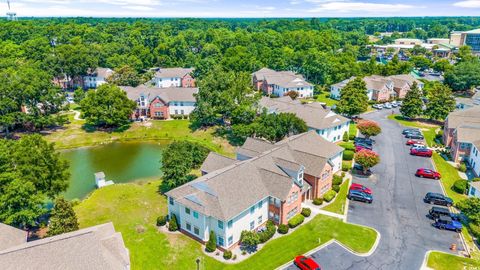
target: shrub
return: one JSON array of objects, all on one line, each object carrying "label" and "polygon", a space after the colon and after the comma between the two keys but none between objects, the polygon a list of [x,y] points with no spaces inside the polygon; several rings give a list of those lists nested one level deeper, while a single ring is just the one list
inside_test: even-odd
[{"label": "shrub", "polygon": [[258,234],[252,231],[247,231],[245,230],[241,232],[240,243],[241,241],[242,246],[248,250],[255,250],[257,245],[260,243],[260,239]]},{"label": "shrub", "polygon": [[157,218],[156,225],[158,226],[162,226],[166,225],[167,220],[167,216],[160,216]]},{"label": "shrub", "polygon": [[468,181],[463,179],[462,179],[455,181],[453,187],[452,187],[454,191],[461,194],[465,194],[468,185]]},{"label": "shrub", "polygon": [[288,225],[290,228],[294,228],[303,223],[304,219],[304,216],[300,214],[297,214],[288,221]]},{"label": "shrub", "polygon": [[210,232],[209,239],[206,245],[206,251],[209,252],[214,252],[216,249],[216,236],[213,230],[211,231]]},{"label": "shrub", "polygon": [[443,137],[444,133],[443,130],[441,130],[436,134],[440,137]]},{"label": "shrub", "polygon": [[342,177],[338,175],[334,175],[332,180],[332,184],[335,185],[339,185],[343,182],[343,178]]},{"label": "shrub", "polygon": [[347,132],[346,131],[343,135],[343,138],[342,138],[344,142],[348,142],[349,141],[349,137]]},{"label": "shrub", "polygon": [[349,171],[351,167],[352,166],[348,163],[343,162],[342,165],[342,171],[345,172]]},{"label": "shrub", "polygon": [[236,260],[237,258],[236,254],[234,254],[232,258],[232,260]]},{"label": "shrub", "polygon": [[309,217],[311,214],[311,209],[309,208],[302,208],[301,215],[303,215],[305,217]]},{"label": "shrub", "polygon": [[289,229],[289,227],[288,226],[284,224],[280,224],[278,227],[277,231],[279,232],[277,233],[284,234],[288,233]]},{"label": "shrub", "polygon": [[350,134],[349,136],[349,140],[354,140],[356,136],[355,134]]},{"label": "shrub", "polygon": [[357,124],[357,128],[360,132],[362,134],[366,137],[368,138],[372,136],[376,136],[381,133],[381,129],[379,125],[375,122],[370,120],[362,120]]},{"label": "shrub", "polygon": [[480,226],[478,225],[472,224],[474,223],[469,223],[469,225],[468,225],[471,232],[473,236],[477,237],[475,238],[480,238]]},{"label": "shrub", "polygon": [[344,173],[343,171],[341,174],[342,179],[344,179],[346,175],[345,171]]},{"label": "shrub", "polygon": [[350,150],[345,150],[343,153],[343,160],[347,161],[351,161],[353,159],[354,155],[355,152]]},{"label": "shrub", "polygon": [[172,214],[169,222],[168,230],[171,231],[176,231],[178,230],[178,226],[177,219],[175,214]]},{"label": "shrub", "polygon": [[332,190],[334,190],[337,194],[340,190],[340,185],[332,185]]},{"label": "shrub", "polygon": [[465,172],[467,171],[466,164],[463,162],[459,165],[458,170],[461,172]]},{"label": "shrub", "polygon": [[316,205],[322,205],[323,203],[323,198],[314,198],[313,200],[313,204]]},{"label": "shrub", "polygon": [[228,260],[232,258],[232,252],[230,250],[226,250],[225,252],[224,250],[223,257],[225,260]]},{"label": "shrub", "polygon": [[330,190],[326,192],[323,197],[326,202],[330,202],[331,201],[335,198],[336,194],[337,193],[333,190]]},{"label": "shrub", "polygon": [[355,146],[354,143],[350,142],[343,142],[338,144],[340,145],[339,146],[345,149],[345,150],[349,150],[353,151],[355,150]]},{"label": "shrub", "polygon": [[380,158],[378,154],[370,150],[366,149],[363,149],[356,153],[355,154],[355,162],[363,166],[364,170],[366,170],[376,165],[380,162]]},{"label": "shrub", "polygon": [[264,243],[270,239],[272,238],[275,233],[276,229],[274,223],[270,220],[268,220],[266,226],[266,230],[258,233],[260,241],[260,243]]}]

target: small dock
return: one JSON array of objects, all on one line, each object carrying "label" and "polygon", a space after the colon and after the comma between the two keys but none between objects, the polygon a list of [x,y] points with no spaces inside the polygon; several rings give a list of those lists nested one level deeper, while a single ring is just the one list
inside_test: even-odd
[{"label": "small dock", "polygon": [[95,181],[97,188],[100,188],[114,184],[115,183],[111,180],[106,181],[104,172],[98,172],[94,174],[95,176]]}]

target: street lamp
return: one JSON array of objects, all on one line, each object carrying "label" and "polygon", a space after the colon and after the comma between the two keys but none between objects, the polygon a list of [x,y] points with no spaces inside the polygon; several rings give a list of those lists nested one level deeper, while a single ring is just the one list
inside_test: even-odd
[{"label": "street lamp", "polygon": [[198,257],[196,260],[197,268],[197,270],[201,269],[199,268],[200,260]]}]

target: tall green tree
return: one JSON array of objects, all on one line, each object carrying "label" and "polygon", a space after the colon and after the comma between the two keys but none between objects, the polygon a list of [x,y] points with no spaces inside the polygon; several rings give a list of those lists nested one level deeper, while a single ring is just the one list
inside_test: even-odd
[{"label": "tall green tree", "polygon": [[362,113],[366,111],[368,107],[368,101],[367,90],[366,85],[362,78],[356,78],[347,83],[347,84],[340,92],[340,100],[336,108],[337,112],[346,115],[350,116],[355,115]]},{"label": "tall green tree", "polygon": [[476,58],[468,61],[463,61],[454,66],[453,69],[449,70],[445,73],[445,83],[451,87],[454,91],[460,91],[469,90],[476,86],[480,86],[480,60]]},{"label": "tall green tree", "polygon": [[67,201],[62,197],[58,197],[55,201],[54,207],[51,213],[50,222],[48,228],[48,235],[51,236],[69,232],[75,231],[79,229],[77,218],[72,206],[71,202]]},{"label": "tall green tree", "polygon": [[431,119],[436,120],[445,120],[449,113],[455,109],[456,103],[455,99],[450,88],[447,86],[440,84],[435,84],[429,92],[428,96],[429,100],[426,106],[425,114]]},{"label": "tall green tree", "polygon": [[422,94],[416,82],[414,82],[410,89],[407,93],[401,107],[400,106],[400,111],[403,116],[409,118],[416,118],[417,116],[421,116],[423,113],[423,107]]},{"label": "tall green tree", "polygon": [[135,101],[129,99],[124,91],[117,86],[108,84],[103,84],[95,91],[89,91],[81,103],[83,116],[85,119],[87,124],[99,127],[117,127],[125,125],[129,123],[129,119],[137,105]]},{"label": "tall green tree", "polygon": [[115,71],[113,75],[108,78],[107,79],[108,82],[119,86],[130,86],[134,87],[138,86],[142,81],[142,78],[136,70],[131,67],[127,65],[121,67],[114,70]]},{"label": "tall green tree", "polygon": [[85,97],[85,92],[82,88],[78,87],[74,92],[74,102],[78,104],[80,104],[80,103]]}]

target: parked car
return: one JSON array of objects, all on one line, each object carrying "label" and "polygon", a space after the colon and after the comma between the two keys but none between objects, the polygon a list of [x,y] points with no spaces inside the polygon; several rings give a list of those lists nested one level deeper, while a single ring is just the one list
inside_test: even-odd
[{"label": "parked car", "polygon": [[429,210],[429,212],[428,216],[432,219],[437,219],[441,217],[449,217],[453,219],[454,220],[460,221],[461,219],[459,214],[457,214],[451,213],[449,209],[444,207],[440,207],[434,206]]},{"label": "parked car", "polygon": [[383,105],[381,104],[374,104],[372,107],[379,110],[383,109]]},{"label": "parked car", "polygon": [[434,223],[432,225],[437,228],[441,229],[450,230],[454,231],[458,233],[461,232],[462,228],[462,224],[458,221],[451,219],[453,218],[447,217],[443,217],[436,219]]},{"label": "parked car", "polygon": [[294,263],[299,269],[304,270],[321,270],[321,267],[312,259],[302,255],[295,257],[294,262]]},{"label": "parked car", "polygon": [[400,107],[401,106],[403,105],[403,101],[397,101],[397,103]]},{"label": "parked car", "polygon": [[420,133],[413,132],[411,133],[407,133],[405,136],[405,138],[412,139],[419,139],[423,140],[424,138],[424,136]]},{"label": "parked car", "polygon": [[442,194],[438,193],[429,192],[425,195],[424,200],[424,202],[432,204],[441,205],[449,207],[453,205],[453,201],[451,198],[447,197]]},{"label": "parked car", "polygon": [[399,106],[398,105],[396,102],[393,102],[392,101],[391,106],[395,108]]},{"label": "parked car", "polygon": [[417,140],[409,139],[408,141],[407,139],[406,145],[424,145],[424,142],[419,140]]},{"label": "parked car", "polygon": [[430,149],[420,148],[412,148],[410,151],[410,153],[411,155],[427,157],[431,157],[433,153],[434,152]]},{"label": "parked car", "polygon": [[362,201],[362,202],[371,203],[373,202],[373,198],[372,195],[358,190],[349,190],[347,197],[349,200]]},{"label": "parked car", "polygon": [[388,104],[386,104],[383,106],[387,109],[392,109],[392,105],[387,103]]},{"label": "parked car", "polygon": [[355,137],[354,142],[357,143],[361,143],[366,144],[371,146],[372,144],[373,146],[374,141],[372,139],[368,138]]},{"label": "parked car", "polygon": [[435,179],[437,180],[441,178],[441,174],[433,170],[424,168],[420,168],[416,170],[415,176],[423,178],[428,178]]},{"label": "parked car", "polygon": [[427,146],[426,146],[423,144],[413,144],[411,147],[411,149],[415,148],[422,149],[428,149]]},{"label": "parked car", "polygon": [[357,148],[357,146],[362,147],[367,149],[372,150],[372,145],[366,144],[368,143],[359,142],[355,142],[354,144]]},{"label": "parked car", "polygon": [[352,183],[350,186],[349,190],[357,190],[368,194],[372,194],[372,193],[371,189],[370,189],[363,185],[356,183]]},{"label": "parked car", "polygon": [[406,128],[408,129],[404,129],[402,132],[403,135],[407,135],[405,134],[415,131],[419,132],[421,131],[417,128]]},{"label": "parked car", "polygon": [[372,174],[372,171],[369,169],[367,169],[366,173],[364,172],[363,167],[362,165],[355,163],[353,167],[352,172],[353,174],[362,175],[368,176]]}]

